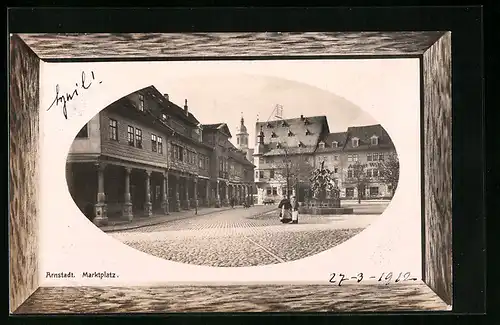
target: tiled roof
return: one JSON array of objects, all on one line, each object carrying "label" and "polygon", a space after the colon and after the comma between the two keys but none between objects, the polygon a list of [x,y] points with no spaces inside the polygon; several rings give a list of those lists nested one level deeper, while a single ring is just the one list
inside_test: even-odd
[{"label": "tiled roof", "polygon": [[274,148],[262,155],[264,156],[274,156],[285,155],[285,153],[288,155],[310,154],[311,154],[315,152],[315,147],[293,147],[291,148],[287,148],[287,150],[286,150],[282,148]]},{"label": "tiled roof", "polygon": [[326,116],[313,116],[311,117],[303,117],[290,119],[269,121],[267,122],[256,122],[256,133],[258,136],[261,130],[264,132],[264,144],[266,145],[278,143],[278,142],[290,149],[299,147],[299,143],[305,147],[316,147],[319,139],[329,132],[328,122]]},{"label": "tiled roof", "polygon": [[217,123],[215,124],[202,124],[202,128],[204,129],[211,130],[219,130],[226,134],[230,139],[232,136],[230,130],[226,123]]},{"label": "tiled roof", "polygon": [[198,125],[199,122],[194,115],[190,112],[186,115],[184,109],[174,103],[171,102],[166,98],[152,85],[150,86],[139,90],[139,92],[146,93],[151,97],[156,98],[157,102],[161,104],[166,114],[170,114],[174,116],[184,120],[194,125]]},{"label": "tiled roof", "polygon": [[[394,145],[390,137],[384,128],[379,124],[374,125],[369,125],[363,126],[349,127],[347,131],[347,137],[345,145],[343,150],[348,150],[352,151],[361,150],[381,148],[394,148]],[[378,145],[371,145],[371,139],[374,135],[378,137]],[[359,147],[353,147],[352,138],[359,138]]]},{"label": "tiled roof", "polygon": [[234,144],[229,141],[225,141],[225,147],[229,152],[228,156],[239,162],[245,165],[256,167],[251,162],[246,159],[246,154],[241,151],[236,147],[235,148]]},{"label": "tiled roof", "polygon": [[[317,152],[331,152],[342,151],[346,141],[347,136],[347,132],[338,132],[334,133],[330,133],[320,141],[324,142],[324,148],[318,147],[316,151]],[[337,143],[337,147],[333,147],[333,143],[335,140]]]}]

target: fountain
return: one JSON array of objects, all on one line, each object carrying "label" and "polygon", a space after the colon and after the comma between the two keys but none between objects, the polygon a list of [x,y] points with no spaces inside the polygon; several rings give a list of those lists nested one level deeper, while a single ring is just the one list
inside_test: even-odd
[{"label": "fountain", "polygon": [[333,180],[331,171],[324,167],[324,160],[320,167],[315,170],[310,180],[310,189],[313,195],[304,205],[299,208],[299,213],[306,214],[321,215],[353,214],[353,208],[342,208],[340,202],[340,190],[337,183]]}]

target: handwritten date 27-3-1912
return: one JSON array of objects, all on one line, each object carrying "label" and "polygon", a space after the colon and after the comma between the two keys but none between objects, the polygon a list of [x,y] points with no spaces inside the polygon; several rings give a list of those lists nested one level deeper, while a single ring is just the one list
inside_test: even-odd
[{"label": "handwritten date 27-3-1912", "polygon": [[[92,85],[95,79],[95,75],[93,71],[91,71],[91,79],[89,80],[86,75],[85,71],[82,71],[81,76],[81,80],[80,84],[75,82],[75,87],[71,92],[67,92],[61,95],[60,92],[60,88],[59,84],[56,84],[55,91],[56,91],[54,100],[47,110],[48,111],[54,106],[58,106],[62,105],[62,111],[65,119],[68,119],[67,110],[67,103],[74,99],[75,97],[80,95],[79,90],[88,90]],[[99,80],[99,84],[103,83]]]},{"label": "handwritten date 27-3-1912", "polygon": [[384,273],[378,276],[366,276],[362,273],[359,273],[355,276],[350,277],[344,274],[340,273],[331,273],[330,276],[329,282],[341,286],[344,282],[349,283],[359,283],[367,279],[376,281],[387,285],[392,282],[396,283],[410,281],[417,281],[417,278],[411,276],[410,272],[408,272],[396,274],[392,272]]}]

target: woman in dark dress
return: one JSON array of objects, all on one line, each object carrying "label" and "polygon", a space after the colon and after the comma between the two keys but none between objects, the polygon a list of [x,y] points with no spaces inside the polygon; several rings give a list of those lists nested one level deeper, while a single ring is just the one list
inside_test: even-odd
[{"label": "woman in dark dress", "polygon": [[292,206],[289,199],[285,197],[280,201],[280,202],[278,206],[279,209],[281,209],[280,216],[280,221],[283,223],[288,223],[293,220],[292,219]]}]

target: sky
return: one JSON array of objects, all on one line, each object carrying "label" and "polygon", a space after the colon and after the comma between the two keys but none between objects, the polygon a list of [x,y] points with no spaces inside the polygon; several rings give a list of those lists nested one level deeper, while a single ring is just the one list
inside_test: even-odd
[{"label": "sky", "polygon": [[240,124],[240,120],[243,115],[249,135],[249,147],[253,148],[255,140],[255,125],[257,121],[263,122],[274,118],[273,110],[277,104],[282,105],[283,109],[283,118],[295,118],[301,115],[307,116],[326,115],[328,120],[330,131],[335,132],[345,131],[348,126],[374,124],[378,123],[375,119],[359,107],[348,100],[323,89],[300,82],[276,77],[244,74],[229,76],[208,75],[176,79],[176,83],[162,82],[153,85],[162,93],[168,93],[170,100],[182,107],[185,99],[188,99],[188,106],[190,110],[202,124],[223,122],[227,123],[233,136],[231,140],[234,144],[236,140],[235,135]]}]

